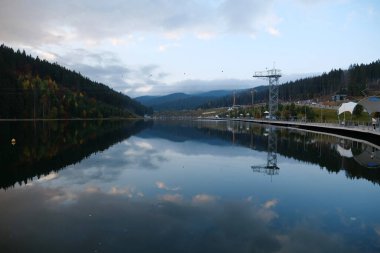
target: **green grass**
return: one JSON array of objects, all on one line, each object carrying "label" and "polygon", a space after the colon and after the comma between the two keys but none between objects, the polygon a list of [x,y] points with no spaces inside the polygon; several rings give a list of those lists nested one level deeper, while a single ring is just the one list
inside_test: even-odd
[{"label": "green grass", "polygon": [[[315,119],[316,122],[321,122],[321,109],[322,111],[322,116],[323,122],[334,122],[338,121],[337,109],[327,109],[313,108],[313,110],[316,116]],[[371,117],[366,112],[362,112],[360,116],[357,116],[353,115],[352,118],[350,113],[346,112],[346,113],[345,117],[347,121],[352,121],[367,122],[371,121]],[[340,116],[340,120],[344,120],[344,116],[342,113]]]}]

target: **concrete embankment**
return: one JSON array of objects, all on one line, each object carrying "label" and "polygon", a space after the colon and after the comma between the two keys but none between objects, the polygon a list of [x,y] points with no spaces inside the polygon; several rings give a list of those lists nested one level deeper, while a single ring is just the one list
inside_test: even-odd
[{"label": "concrete embankment", "polygon": [[235,121],[248,122],[266,125],[270,125],[283,127],[296,128],[314,131],[327,133],[350,137],[367,141],[380,146],[380,129],[378,128],[375,129],[371,126],[347,126],[335,124],[327,123],[323,123],[288,121],[273,120],[253,119],[246,119],[242,118],[240,119],[218,119],[221,120],[228,120]]}]

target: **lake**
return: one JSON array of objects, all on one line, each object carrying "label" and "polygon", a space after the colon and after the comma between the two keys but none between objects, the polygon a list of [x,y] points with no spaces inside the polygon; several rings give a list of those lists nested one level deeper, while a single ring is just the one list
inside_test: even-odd
[{"label": "lake", "polygon": [[380,252],[380,151],[376,145],[352,139],[312,132],[237,122],[207,121],[54,121],[50,122],[0,122],[0,252],[282,252]]}]

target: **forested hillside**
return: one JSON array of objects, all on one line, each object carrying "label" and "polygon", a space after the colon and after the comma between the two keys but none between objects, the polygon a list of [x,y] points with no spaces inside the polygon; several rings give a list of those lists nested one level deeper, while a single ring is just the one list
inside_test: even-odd
[{"label": "forested hillside", "polygon": [[191,110],[199,108],[202,105],[208,102],[225,96],[228,94],[232,94],[232,91],[226,90],[214,90],[212,91],[204,92],[192,94],[178,93],[173,93],[168,95],[160,96],[146,96],[136,97],[135,99],[144,105],[148,107],[152,107],[156,111],[164,111],[187,110]]},{"label": "forested hillside", "polygon": [[6,119],[13,118],[90,118],[117,117],[131,117],[134,115],[142,115],[150,111],[144,106],[123,94],[115,91],[103,84],[91,80],[74,71],[69,70],[55,63],[50,63],[44,60],[26,55],[25,52],[16,51],[4,45],[0,45],[0,118]]},{"label": "forested hillside", "polygon": [[[295,81],[284,83],[279,86],[279,97],[280,101],[292,101],[321,98],[325,96],[329,97],[336,94],[345,94],[349,96],[364,96],[364,95],[380,93],[380,60],[378,60],[369,64],[355,64],[350,66],[348,70],[344,70],[340,69],[331,71],[318,76],[300,79]],[[252,100],[252,90],[254,90],[253,98],[255,102],[268,102],[268,86],[260,86],[237,93],[235,97],[236,104],[244,105],[251,104]],[[227,96],[207,103],[201,107],[205,108],[232,106],[233,102],[233,96]]]},{"label": "forested hillside", "polygon": [[363,64],[358,65],[358,64],[351,65],[348,70],[332,70],[328,73],[324,73],[319,76],[301,79],[296,81],[284,83],[280,86],[279,93],[279,98],[283,100],[306,99],[311,99],[327,95],[333,95],[337,93],[345,94],[349,96],[363,96],[369,91],[380,91],[380,59],[367,65]]}]

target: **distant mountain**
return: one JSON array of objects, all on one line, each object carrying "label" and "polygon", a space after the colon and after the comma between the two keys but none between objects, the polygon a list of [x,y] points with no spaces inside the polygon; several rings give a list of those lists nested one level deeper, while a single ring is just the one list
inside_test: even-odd
[{"label": "distant mountain", "polygon": [[231,96],[232,93],[233,95],[233,91],[231,90],[212,90],[214,91],[210,91],[201,93],[197,93],[195,94],[196,96],[205,97],[216,97]]},{"label": "distant mountain", "polygon": [[269,87],[265,85],[266,86],[258,86],[253,88],[240,90],[236,91],[234,97],[232,94],[232,90],[230,94],[212,99],[198,107],[203,108],[208,108],[225,107],[229,107],[233,105],[235,100],[235,105],[247,105],[251,104],[253,99],[253,103],[261,103],[267,100],[268,98]]},{"label": "distant mountain", "polygon": [[197,109],[202,105],[209,102],[214,100],[228,95],[232,96],[233,91],[223,90],[215,90],[206,92],[193,94],[177,93],[161,96],[146,96],[136,97],[135,99],[144,105],[148,107],[152,107],[156,111],[179,110],[184,110]]},{"label": "distant mountain", "polygon": [[141,103],[146,106],[152,106],[154,107],[155,105],[162,104],[166,103],[183,99],[190,98],[188,97],[192,96],[184,93],[175,93],[171,94],[162,96],[146,96],[136,97],[135,100]]},{"label": "distant mountain", "polygon": [[137,115],[143,115],[150,111],[147,107],[125,95],[112,89],[104,84],[92,81],[76,72],[65,68],[56,63],[52,63],[29,56],[24,52],[16,51],[4,45],[0,45],[0,118],[6,119],[15,118],[47,118],[51,119],[60,118],[92,118],[115,117],[133,117]]}]

